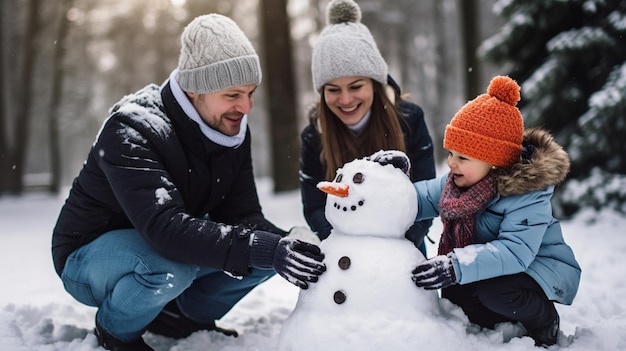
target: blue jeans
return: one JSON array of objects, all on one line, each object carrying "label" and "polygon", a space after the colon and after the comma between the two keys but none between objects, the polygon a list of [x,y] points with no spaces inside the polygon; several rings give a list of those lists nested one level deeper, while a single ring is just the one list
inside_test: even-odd
[{"label": "blue jeans", "polygon": [[96,318],[99,325],[112,335],[123,341],[137,340],[143,333],[148,325],[169,301],[176,299],[183,314],[195,321],[205,323],[211,322],[222,317],[243,297],[255,287],[276,273],[272,270],[252,269],[250,274],[240,279],[231,277],[218,269],[202,267],[173,261],[162,256],[146,243],[136,229],[122,229],[105,233],[92,242],[79,248],[69,256],[61,277],[65,288],[75,299],[86,305],[98,307]]}]

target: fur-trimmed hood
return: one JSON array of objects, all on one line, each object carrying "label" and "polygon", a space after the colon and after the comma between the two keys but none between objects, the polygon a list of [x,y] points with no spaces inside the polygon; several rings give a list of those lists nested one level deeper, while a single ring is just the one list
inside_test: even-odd
[{"label": "fur-trimmed hood", "polygon": [[507,196],[523,194],[533,191],[544,189],[550,186],[556,186],[565,180],[570,168],[570,162],[569,157],[565,150],[558,144],[554,140],[551,134],[545,130],[538,128],[529,128],[524,131],[524,145],[533,145],[529,149],[533,150],[528,159],[523,159],[505,171],[498,179],[498,193],[502,196]]}]

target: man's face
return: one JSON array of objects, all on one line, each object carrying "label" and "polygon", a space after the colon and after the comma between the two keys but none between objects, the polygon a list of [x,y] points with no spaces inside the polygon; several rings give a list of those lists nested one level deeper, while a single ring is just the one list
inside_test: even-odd
[{"label": "man's face", "polygon": [[256,89],[256,83],[247,85],[237,86],[214,92],[201,94],[187,92],[188,97],[204,122],[213,129],[218,131],[227,136],[233,136],[239,133],[243,116],[249,113],[253,105],[253,100],[252,96]]}]

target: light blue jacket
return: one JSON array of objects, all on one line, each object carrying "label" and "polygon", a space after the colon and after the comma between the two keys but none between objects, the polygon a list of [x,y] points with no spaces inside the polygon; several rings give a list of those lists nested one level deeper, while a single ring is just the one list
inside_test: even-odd
[{"label": "light blue jacket", "polygon": [[[552,215],[551,199],[555,185],[563,180],[569,168],[569,160],[566,153],[553,141],[551,136],[545,132],[536,129],[525,132],[525,138],[537,147],[531,158],[514,166],[498,179],[498,195],[490,202],[485,210],[477,215],[475,227],[476,242],[463,248],[455,248],[454,270],[459,284],[464,284],[500,276],[524,272],[531,276],[543,289],[548,298],[563,304],[571,304],[577,292],[580,280],[581,270],[570,247],[565,243],[560,224]],[[447,176],[436,179],[413,183],[418,193],[418,220],[439,216],[439,201]]]}]

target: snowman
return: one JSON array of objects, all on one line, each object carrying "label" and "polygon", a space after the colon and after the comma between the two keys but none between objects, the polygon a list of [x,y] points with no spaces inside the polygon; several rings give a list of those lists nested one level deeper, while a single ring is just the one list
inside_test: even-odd
[{"label": "snowman", "polygon": [[330,236],[320,244],[325,256],[326,272],[306,290],[301,290],[295,307],[282,328],[278,343],[278,351],[337,350],[414,350],[424,346],[435,346],[432,341],[425,342],[424,332],[446,337],[437,326],[440,309],[436,292],[416,288],[411,279],[411,270],[425,258],[404,235],[416,218],[417,208],[416,192],[409,178],[410,161],[402,151],[382,151],[348,163],[336,171],[336,178],[331,182],[320,182],[317,187],[328,194],[325,210],[326,218],[333,227]]}]

